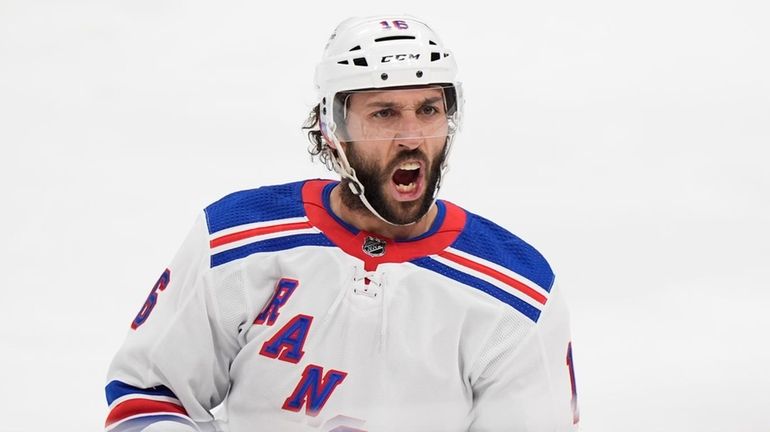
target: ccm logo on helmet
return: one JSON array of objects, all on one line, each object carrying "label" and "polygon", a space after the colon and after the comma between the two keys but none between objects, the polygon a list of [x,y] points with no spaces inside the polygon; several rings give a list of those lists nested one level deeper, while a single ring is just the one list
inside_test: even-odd
[{"label": "ccm logo on helmet", "polygon": [[394,60],[397,61],[414,60],[418,60],[421,54],[399,54],[393,55],[383,56],[381,60],[382,63],[390,62]]}]

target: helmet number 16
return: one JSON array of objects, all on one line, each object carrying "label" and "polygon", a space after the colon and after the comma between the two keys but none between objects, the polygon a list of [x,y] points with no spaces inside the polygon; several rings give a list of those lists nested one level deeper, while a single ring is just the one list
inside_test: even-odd
[{"label": "helmet number 16", "polygon": [[395,20],[393,21],[381,21],[380,24],[381,24],[383,29],[388,30],[395,28],[395,29],[404,30],[409,28],[407,23],[405,21],[401,20]]}]

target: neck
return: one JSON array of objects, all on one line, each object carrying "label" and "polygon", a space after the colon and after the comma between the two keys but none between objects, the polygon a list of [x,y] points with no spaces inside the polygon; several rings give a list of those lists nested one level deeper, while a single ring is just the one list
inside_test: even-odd
[{"label": "neck", "polygon": [[339,218],[358,229],[391,239],[402,240],[413,238],[425,233],[429,230],[439,210],[434,202],[428,212],[415,223],[410,225],[403,226],[393,225],[386,222],[377,217],[366,209],[352,209],[344,204],[341,194],[342,182],[332,189],[330,200],[331,209]]}]

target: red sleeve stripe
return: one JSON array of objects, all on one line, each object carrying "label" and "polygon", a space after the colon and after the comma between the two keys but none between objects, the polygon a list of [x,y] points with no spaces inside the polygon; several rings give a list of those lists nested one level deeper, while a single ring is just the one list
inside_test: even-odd
[{"label": "red sleeve stripe", "polygon": [[526,295],[537,302],[544,305],[548,301],[546,297],[527,285],[500,272],[496,270],[447,251],[444,251],[438,254],[439,256],[463,266],[467,267],[491,277],[513,288]]},{"label": "red sleeve stripe", "polygon": [[105,423],[105,428],[115,423],[137,415],[175,414],[187,416],[186,410],[179,405],[170,402],[142,399],[130,399],[116,405],[110,412]]},{"label": "red sleeve stripe", "polygon": [[295,222],[297,223],[292,223],[254,228],[225,235],[215,238],[210,241],[210,247],[213,248],[226,244],[253,237],[284,231],[304,229],[313,227],[309,222]]},{"label": "red sleeve stripe", "polygon": [[168,402],[177,405],[181,406],[181,402],[176,398],[174,397],[158,396],[142,394],[133,394],[124,396],[113,401],[113,403],[109,406],[109,410],[111,410],[118,405],[129,400],[138,399],[153,401]]}]

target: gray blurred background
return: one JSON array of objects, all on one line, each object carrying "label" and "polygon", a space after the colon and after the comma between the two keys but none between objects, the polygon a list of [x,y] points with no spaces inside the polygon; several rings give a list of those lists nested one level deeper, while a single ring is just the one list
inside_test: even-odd
[{"label": "gray blurred background", "polygon": [[148,293],[203,207],[231,191],[311,177],[331,177],[319,163],[310,163],[300,126],[314,103],[313,69],[334,26],[347,16],[406,11],[429,22],[457,56],[466,97],[466,121],[454,151],[443,197],[492,219],[538,247],[550,260],[570,301],[582,431],[617,432],[691,431],[770,432],[769,260],[770,176],[767,169],[770,122],[770,8],[766,1],[618,1],[460,2],[394,0],[370,6],[358,1],[313,2],[95,1],[0,0],[0,227],[0,282],[3,310],[0,316],[0,409],[4,413],[0,431],[59,430],[100,430],[107,412],[103,392],[106,368]]}]

